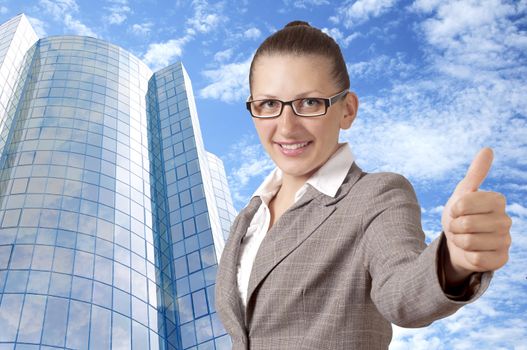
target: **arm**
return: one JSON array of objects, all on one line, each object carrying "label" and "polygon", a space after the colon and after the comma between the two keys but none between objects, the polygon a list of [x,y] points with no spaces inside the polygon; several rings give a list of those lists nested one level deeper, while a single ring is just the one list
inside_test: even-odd
[{"label": "arm", "polygon": [[481,284],[475,286],[473,295],[468,300],[462,301],[453,300],[444,292],[439,279],[441,255],[442,235],[427,247],[424,241],[425,237],[421,227],[420,209],[412,186],[404,177],[394,174],[379,174],[376,182],[371,188],[371,196],[363,215],[363,242],[366,254],[366,264],[372,278],[372,286],[371,297],[377,308],[388,321],[404,327],[420,327],[425,326],[438,319],[448,316],[467,303],[477,299],[487,287],[491,278],[491,273],[484,273],[481,277]]}]

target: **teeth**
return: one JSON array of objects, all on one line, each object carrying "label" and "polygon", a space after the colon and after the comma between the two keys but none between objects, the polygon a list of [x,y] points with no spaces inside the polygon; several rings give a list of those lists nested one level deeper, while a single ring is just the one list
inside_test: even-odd
[{"label": "teeth", "polygon": [[281,144],[281,147],[285,149],[292,150],[298,149],[299,148],[304,147],[309,143],[307,142],[303,142],[305,143],[293,144]]}]

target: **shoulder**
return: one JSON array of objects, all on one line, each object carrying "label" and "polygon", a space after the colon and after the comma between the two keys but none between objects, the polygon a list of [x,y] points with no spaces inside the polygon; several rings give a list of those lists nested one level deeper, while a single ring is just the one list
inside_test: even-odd
[{"label": "shoulder", "polygon": [[363,173],[360,179],[355,184],[349,193],[358,193],[367,198],[373,199],[380,195],[390,192],[399,193],[407,193],[410,195],[415,196],[415,192],[412,185],[409,180],[405,177],[403,175],[391,172],[381,172],[377,173]]},{"label": "shoulder", "polygon": [[348,192],[340,202],[338,206],[346,212],[351,212],[360,213],[367,222],[369,218],[374,218],[380,213],[391,208],[412,207],[412,210],[416,210],[419,206],[416,194],[413,187],[407,178],[399,174],[391,172],[368,173],[362,172],[359,178],[351,187]]}]

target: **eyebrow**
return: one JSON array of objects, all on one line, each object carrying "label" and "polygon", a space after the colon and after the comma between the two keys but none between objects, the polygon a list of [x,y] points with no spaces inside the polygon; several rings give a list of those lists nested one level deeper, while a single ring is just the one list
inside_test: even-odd
[{"label": "eyebrow", "polygon": [[[291,99],[296,99],[304,97],[319,97],[325,94],[320,91],[316,90],[309,90],[307,91],[296,95]],[[254,100],[269,99],[281,99],[275,95],[263,94],[262,95],[258,95],[258,98],[253,95],[251,95]]]}]

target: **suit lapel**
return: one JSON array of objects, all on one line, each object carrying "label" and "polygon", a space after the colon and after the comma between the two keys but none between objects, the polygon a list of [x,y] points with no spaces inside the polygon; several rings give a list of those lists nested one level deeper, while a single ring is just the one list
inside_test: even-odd
[{"label": "suit lapel", "polygon": [[[258,286],[271,271],[276,266],[307,239],[324,221],[328,219],[337,208],[336,203],[346,195],[354,184],[360,177],[362,172],[357,165],[353,163],[342,185],[334,198],[326,195],[309,186],[306,192],[299,201],[292,206],[284,213],[267,233],[259,249],[253,265],[249,282],[247,298],[247,311],[250,311],[251,305],[251,297]],[[248,320],[249,312],[247,312],[246,319],[246,324]]]}]

